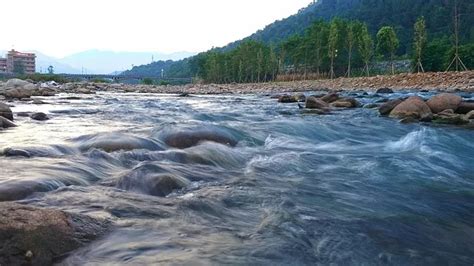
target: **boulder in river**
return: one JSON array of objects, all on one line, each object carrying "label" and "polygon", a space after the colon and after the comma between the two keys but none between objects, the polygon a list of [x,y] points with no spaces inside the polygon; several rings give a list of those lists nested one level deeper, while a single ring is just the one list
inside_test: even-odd
[{"label": "boulder in river", "polygon": [[311,109],[324,109],[329,107],[329,104],[319,98],[313,97],[315,96],[311,96],[306,99],[306,108]]},{"label": "boulder in river", "polygon": [[14,203],[0,203],[0,265],[50,265],[60,262],[61,258],[68,253],[96,239],[106,233],[112,227],[109,221],[94,219],[87,216],[69,213],[57,210],[40,208]]},{"label": "boulder in river", "polygon": [[15,127],[17,126],[11,121],[1,116],[0,117],[0,128],[4,128]]},{"label": "boulder in river", "polygon": [[222,144],[230,146],[236,146],[239,141],[228,132],[224,130],[219,128],[209,127],[199,127],[197,128],[186,129],[178,130],[174,130],[162,132],[161,137],[164,143],[171,147],[183,149],[195,146],[202,142],[208,141]]},{"label": "boulder in river", "polygon": [[394,99],[396,100],[391,100],[384,103],[379,107],[379,113],[384,116],[389,115],[392,110],[397,106],[403,102],[403,100],[399,99]]},{"label": "boulder in river", "polygon": [[278,97],[278,102],[283,103],[293,103],[298,102],[297,98],[295,96],[291,95],[282,95]]},{"label": "boulder in river", "polygon": [[392,89],[388,88],[381,88],[377,90],[376,93],[381,94],[390,94],[395,92]]},{"label": "boulder in river", "polygon": [[469,119],[465,119],[467,118],[463,115],[461,114],[456,114],[452,109],[448,109],[434,115],[433,119],[433,123],[442,124],[462,125],[465,124],[469,123]]},{"label": "boulder in river", "polygon": [[164,197],[170,194],[175,190],[184,188],[191,182],[183,177],[167,173],[157,173],[159,174],[138,175],[134,174],[126,175],[118,180],[117,187],[124,190],[141,193],[154,196]]},{"label": "boulder in river", "polygon": [[456,110],[461,102],[462,102],[462,98],[459,96],[455,94],[449,93],[444,93],[434,96],[425,103],[429,106],[433,113],[438,113],[448,109]]},{"label": "boulder in river", "polygon": [[348,97],[346,98],[342,98],[338,100],[333,102],[330,104],[332,107],[341,108],[355,108],[360,106],[360,103],[356,100],[354,98],[350,98]]},{"label": "boulder in river", "polygon": [[11,121],[13,121],[13,114],[9,106],[5,104],[0,102],[0,116],[1,116]]},{"label": "boulder in river", "polygon": [[339,100],[340,97],[339,96],[337,93],[330,93],[326,95],[325,94],[322,98],[321,96],[321,100],[327,103],[331,103],[336,101]]},{"label": "boulder in river", "polygon": [[9,148],[5,148],[3,152],[3,155],[9,157],[17,157],[15,156],[22,157],[27,157],[27,158],[31,157],[30,153],[25,150],[19,149]]},{"label": "boulder in river", "polygon": [[455,113],[466,114],[470,112],[470,111],[474,111],[474,102],[461,102],[458,107],[455,111],[457,112]]},{"label": "boulder in river", "polygon": [[45,113],[39,112],[37,113],[33,113],[30,117],[31,119],[39,121],[45,121],[50,119]]},{"label": "boulder in river", "polygon": [[36,88],[36,86],[28,81],[24,81],[19,79],[11,79],[7,81],[8,82],[4,85],[3,90],[4,90],[3,95],[8,98],[15,98],[19,99],[26,98],[30,98],[33,94]]},{"label": "boulder in river", "polygon": [[470,120],[470,119],[474,119],[474,110],[472,111],[471,111],[465,115],[465,119]]},{"label": "boulder in river", "polygon": [[395,107],[390,113],[390,117],[398,118],[402,119],[408,117],[412,117],[424,121],[430,121],[433,115],[429,107],[421,97],[417,96],[412,96],[407,99]]}]

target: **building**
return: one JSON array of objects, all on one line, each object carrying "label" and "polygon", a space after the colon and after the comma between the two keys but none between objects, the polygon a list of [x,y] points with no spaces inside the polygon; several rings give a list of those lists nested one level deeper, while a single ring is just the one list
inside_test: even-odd
[{"label": "building", "polygon": [[6,73],[7,71],[7,59],[5,58],[0,58],[0,73]]},{"label": "building", "polygon": [[0,73],[6,73],[31,74],[35,73],[36,65],[36,55],[33,53],[22,53],[14,50],[10,50],[7,54],[6,58],[0,58]]}]

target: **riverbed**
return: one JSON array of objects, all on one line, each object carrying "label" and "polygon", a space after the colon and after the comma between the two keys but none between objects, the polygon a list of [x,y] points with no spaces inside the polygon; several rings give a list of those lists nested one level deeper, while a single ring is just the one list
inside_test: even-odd
[{"label": "riverbed", "polygon": [[[265,94],[227,95],[195,95],[184,97],[168,94],[100,93],[89,95],[62,94],[42,99],[50,104],[36,105],[25,102],[13,102],[12,112],[46,112],[51,119],[47,121],[34,121],[27,117],[15,117],[16,128],[0,131],[0,149],[13,148],[28,152],[30,157],[0,157],[0,190],[12,189],[22,191],[20,203],[74,212],[112,221],[115,227],[108,235],[68,255],[62,263],[71,265],[96,264],[126,264],[137,265],[162,263],[200,265],[216,264],[259,265],[312,265],[316,264],[363,265],[395,264],[400,265],[473,265],[474,259],[474,130],[466,127],[440,126],[425,123],[403,124],[393,119],[379,116],[377,110],[364,108],[335,110],[326,115],[318,115],[299,109],[297,103],[281,104]],[[162,171],[184,178],[186,185],[165,197],[146,195],[147,184],[129,191],[116,187],[117,180],[125,175],[142,176],[154,171]],[[172,148],[162,138],[167,132],[190,131],[203,129],[219,132],[237,141],[235,146],[206,141],[185,149]],[[379,102],[382,98],[395,98],[417,94],[426,98],[432,96],[430,92],[399,91],[388,95],[359,92],[350,92],[363,104]],[[96,144],[104,140],[114,140],[139,144],[140,148],[112,149]],[[474,100],[474,94],[463,93],[464,100]]]}]

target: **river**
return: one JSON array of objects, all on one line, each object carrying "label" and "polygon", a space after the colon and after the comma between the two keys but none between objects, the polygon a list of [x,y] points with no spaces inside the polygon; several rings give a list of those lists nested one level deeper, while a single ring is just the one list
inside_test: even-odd
[{"label": "river", "polygon": [[[79,98],[67,98],[65,94],[43,99],[51,104],[35,105],[24,102],[14,102],[13,113],[43,111],[52,118],[45,122],[33,121],[26,117],[16,117],[17,128],[0,131],[0,149],[15,148],[27,151],[31,158],[0,156],[0,191],[19,190],[22,203],[74,212],[112,220],[115,225],[114,230],[104,237],[71,254],[61,263],[67,265],[122,264],[136,265],[161,263],[199,265],[218,264],[257,265],[313,265],[317,264],[356,265],[474,265],[474,131],[466,128],[423,124],[402,124],[395,120],[379,116],[376,109],[337,110],[328,115],[316,115],[300,110],[296,104],[280,104],[266,95],[229,95],[178,97],[174,95],[100,93]],[[115,185],[122,176],[146,177],[155,172],[166,172],[180,177],[186,185],[165,197],[147,195],[148,184],[143,182],[126,192]],[[237,141],[235,147],[207,141],[186,149],[171,148],[163,142],[163,136],[168,132],[202,130],[219,131]],[[373,103],[384,97],[394,98],[414,93],[401,92],[384,96],[360,93],[352,95],[363,103]],[[102,148],[98,144],[103,140],[130,143],[132,148],[121,150]],[[419,93],[428,98],[431,93]],[[472,100],[474,95],[462,95]],[[133,149],[134,142],[141,148]]]}]

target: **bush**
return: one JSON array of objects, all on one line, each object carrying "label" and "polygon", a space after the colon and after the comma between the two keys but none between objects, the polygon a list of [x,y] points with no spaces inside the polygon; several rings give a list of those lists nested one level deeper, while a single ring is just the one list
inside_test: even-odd
[{"label": "bush", "polygon": [[154,83],[152,79],[150,78],[144,78],[142,81],[143,84],[148,85],[153,85]]},{"label": "bush", "polygon": [[67,83],[72,81],[59,75],[51,74],[40,74],[36,73],[34,74],[22,75],[17,78],[19,78],[24,80],[29,79],[35,82],[43,82],[54,81],[58,83]]},{"label": "bush", "polygon": [[159,85],[163,86],[170,85],[170,82],[163,80],[162,79],[159,83]]}]

